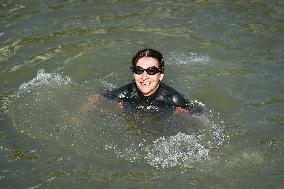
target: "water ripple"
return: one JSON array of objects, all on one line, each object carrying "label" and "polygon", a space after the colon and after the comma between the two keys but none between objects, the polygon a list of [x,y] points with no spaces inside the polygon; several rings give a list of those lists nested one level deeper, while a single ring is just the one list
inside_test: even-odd
[{"label": "water ripple", "polygon": [[0,49],[0,63],[1,63],[8,60],[9,58],[15,54],[16,54],[16,53],[21,47],[21,45],[18,45],[23,41],[20,39],[16,40],[15,42],[11,42],[5,46]]},{"label": "water ripple", "polygon": [[192,52],[188,55],[187,55],[183,53],[179,53],[174,52],[170,53],[169,62],[169,63],[174,64],[205,64],[209,63],[210,60],[208,56],[206,55],[202,55],[195,53]]},{"label": "water ripple", "polygon": [[284,102],[284,98],[280,97],[272,97],[270,98],[260,102],[252,102],[247,104],[249,107],[260,108],[264,106],[278,104],[283,104]]}]

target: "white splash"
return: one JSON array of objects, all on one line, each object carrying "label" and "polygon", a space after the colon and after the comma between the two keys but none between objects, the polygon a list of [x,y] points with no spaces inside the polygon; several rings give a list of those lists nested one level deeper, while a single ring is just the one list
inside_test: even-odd
[{"label": "white splash", "polygon": [[30,92],[31,89],[41,86],[56,85],[67,85],[71,83],[71,79],[70,78],[66,76],[64,77],[61,75],[57,73],[45,73],[45,69],[41,69],[37,71],[37,76],[31,80],[27,82],[22,83],[19,88],[18,91],[17,95],[23,94],[29,92]]},{"label": "white splash", "polygon": [[202,136],[193,134],[194,135],[187,135],[181,132],[176,135],[167,137],[161,137],[154,141],[150,144],[146,144],[145,141],[141,142],[138,146],[134,145],[133,144],[126,148],[122,149],[116,144],[111,144],[105,145],[105,150],[110,151],[116,154],[118,158],[123,158],[128,160],[132,162],[144,160],[150,165],[157,168],[185,167],[190,168],[194,166],[194,163],[208,158],[209,148],[204,147],[202,144]]},{"label": "white splash", "polygon": [[178,166],[188,167],[192,166],[194,162],[199,161],[208,157],[209,149],[206,149],[201,143],[201,136],[191,135],[187,135],[183,133],[179,133],[173,136],[168,137],[170,138],[162,137],[158,139],[151,145],[146,148],[147,154],[145,158],[149,164],[155,167],[159,167],[166,168]]},{"label": "white splash", "polygon": [[118,87],[110,83],[105,80],[101,79],[99,79],[99,82],[106,88],[111,90],[115,88],[116,87]]}]

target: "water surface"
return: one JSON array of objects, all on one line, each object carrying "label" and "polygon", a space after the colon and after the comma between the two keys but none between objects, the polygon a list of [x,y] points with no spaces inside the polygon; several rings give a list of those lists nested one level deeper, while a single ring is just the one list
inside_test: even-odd
[{"label": "water surface", "polygon": [[[82,1],[76,0],[62,1],[28,0],[30,1],[3,0],[0,6],[0,81],[0,99],[1,103],[0,120],[0,188],[257,188],[279,188],[283,187],[284,117],[284,101],[283,30],[284,6],[282,1],[251,0],[245,1],[151,1],[134,0],[116,1]],[[80,111],[90,95],[120,86],[131,81],[130,60],[137,50],[150,46],[163,52],[166,63],[166,83],[174,87],[190,100],[200,102],[205,105],[209,121],[208,127],[204,128],[194,117],[186,116],[160,120],[149,119],[145,116],[129,117],[117,109],[115,103],[102,99],[99,105],[87,114]]]}]

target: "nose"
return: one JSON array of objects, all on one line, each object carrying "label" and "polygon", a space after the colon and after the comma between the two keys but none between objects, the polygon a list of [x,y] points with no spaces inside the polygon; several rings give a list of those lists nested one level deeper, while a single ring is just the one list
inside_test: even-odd
[{"label": "nose", "polygon": [[148,74],[145,70],[141,75],[142,80],[143,79],[146,79],[148,76]]}]

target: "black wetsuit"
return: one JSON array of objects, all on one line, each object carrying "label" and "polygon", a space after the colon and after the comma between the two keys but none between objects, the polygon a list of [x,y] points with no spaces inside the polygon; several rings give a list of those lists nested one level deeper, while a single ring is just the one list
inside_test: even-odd
[{"label": "black wetsuit", "polygon": [[183,97],[181,94],[171,87],[170,87],[165,84],[161,83],[159,87],[155,93],[149,96],[143,96],[139,90],[134,82],[133,82],[112,91],[109,91],[104,94],[105,97],[118,100],[123,105],[123,109],[127,112],[131,112],[134,113],[138,111],[145,111],[151,113],[157,112],[170,114],[174,113],[177,107],[187,110],[192,113],[201,113],[202,109],[194,107],[193,104]]}]

